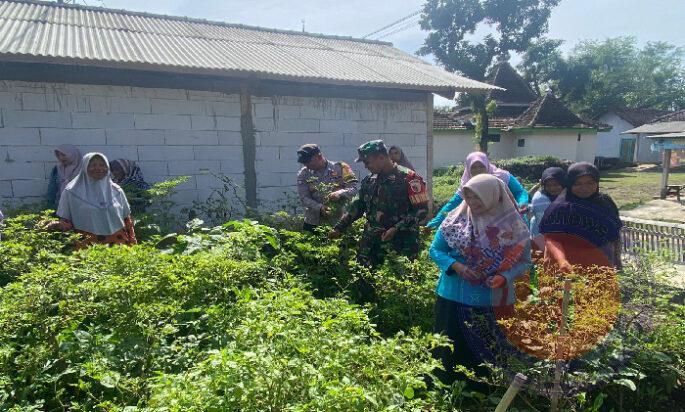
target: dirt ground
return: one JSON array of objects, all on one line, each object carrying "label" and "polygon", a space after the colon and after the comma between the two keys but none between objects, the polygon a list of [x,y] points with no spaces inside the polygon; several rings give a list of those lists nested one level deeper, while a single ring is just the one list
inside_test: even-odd
[{"label": "dirt ground", "polygon": [[[640,219],[655,220],[677,223],[685,223],[685,206],[674,199],[672,200],[652,200],[634,209],[625,211],[621,211],[621,215]],[[683,198],[683,202],[685,202],[685,198]]]}]

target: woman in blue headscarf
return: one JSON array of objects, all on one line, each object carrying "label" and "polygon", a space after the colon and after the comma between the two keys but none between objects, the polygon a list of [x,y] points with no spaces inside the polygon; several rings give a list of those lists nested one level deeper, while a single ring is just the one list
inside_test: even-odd
[{"label": "woman in blue headscarf", "polygon": [[567,189],[559,195],[545,212],[538,230],[545,238],[545,266],[554,265],[563,273],[570,273],[575,265],[588,268],[595,266],[612,267],[618,270],[622,269],[621,256],[620,231],[622,226],[618,209],[611,197],[599,191],[600,174],[598,169],[590,163],[582,162],[573,165],[568,169],[566,183]]}]

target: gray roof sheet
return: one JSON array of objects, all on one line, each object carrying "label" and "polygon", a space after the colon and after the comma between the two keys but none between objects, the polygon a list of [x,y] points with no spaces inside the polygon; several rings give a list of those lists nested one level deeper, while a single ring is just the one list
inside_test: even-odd
[{"label": "gray roof sheet", "polygon": [[341,37],[275,30],[194,19],[36,1],[0,1],[0,61],[38,62],[162,71],[309,82],[315,83],[380,87],[429,91],[449,96],[461,91],[482,92],[498,88],[450,73],[395,48],[389,43]]}]

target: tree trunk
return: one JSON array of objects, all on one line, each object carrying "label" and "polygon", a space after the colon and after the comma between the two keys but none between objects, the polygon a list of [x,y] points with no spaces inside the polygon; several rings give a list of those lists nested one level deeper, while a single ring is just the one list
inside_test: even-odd
[{"label": "tree trunk", "polygon": [[489,119],[487,111],[484,104],[483,107],[479,107],[478,110],[480,122],[479,128],[480,134],[478,137],[480,151],[487,154],[488,150],[489,136]]}]

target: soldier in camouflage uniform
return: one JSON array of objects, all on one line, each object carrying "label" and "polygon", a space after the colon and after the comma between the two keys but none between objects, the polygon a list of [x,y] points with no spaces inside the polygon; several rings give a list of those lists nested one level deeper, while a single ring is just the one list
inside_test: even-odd
[{"label": "soldier in camouflage uniform", "polygon": [[336,225],[329,236],[333,238],[338,237],[355,221],[365,215],[367,220],[358,254],[358,261],[365,266],[374,266],[382,263],[386,254],[386,248],[390,248],[403,255],[413,259],[417,257],[420,248],[419,235],[419,223],[428,215],[428,197],[425,183],[417,173],[395,163],[389,158],[387,149],[382,140],[374,140],[361,145],[358,150],[359,156],[356,161],[363,161],[366,167],[371,173],[362,180],[360,192],[350,204],[347,211]]},{"label": "soldier in camouflage uniform", "polygon": [[304,230],[313,231],[318,226],[324,224],[334,224],[341,217],[346,205],[357,193],[358,179],[349,165],[343,162],[335,162],[327,160],[323,155],[316,144],[305,144],[297,151],[298,162],[305,166],[298,172],[298,193],[305,210]]}]

